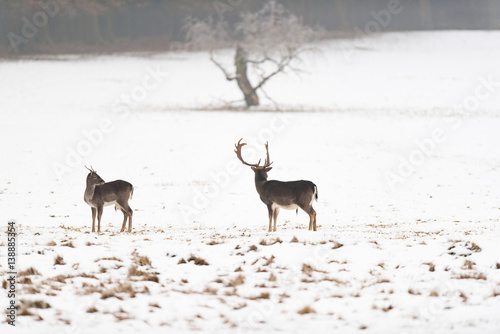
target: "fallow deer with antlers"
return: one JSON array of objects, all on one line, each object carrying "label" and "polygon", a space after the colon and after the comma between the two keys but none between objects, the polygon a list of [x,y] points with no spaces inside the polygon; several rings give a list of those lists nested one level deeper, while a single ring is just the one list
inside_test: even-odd
[{"label": "fallow deer with antlers", "polygon": [[[316,213],[312,205],[314,200],[318,200],[318,193],[316,185],[312,182],[303,180],[286,182],[271,180],[267,181],[268,173],[272,168],[269,156],[268,143],[265,144],[266,151],[267,155],[264,164],[260,166],[261,159],[257,164],[251,164],[244,161],[241,150],[247,143],[241,143],[241,138],[235,146],[235,152],[238,158],[243,164],[251,167],[255,174],[255,183],[256,189],[262,201],[268,207],[269,221],[269,232],[276,231],[276,222],[280,209],[296,210],[300,208],[310,216],[309,229],[316,231]],[[274,227],[272,230],[272,221],[274,218]]]},{"label": "fallow deer with antlers", "polygon": [[128,200],[132,198],[133,190],[133,186],[128,182],[122,180],[118,180],[106,183],[97,173],[93,168],[89,168],[85,166],[90,172],[87,176],[85,193],[84,194],[84,201],[91,207],[92,213],[92,232],[95,232],[95,219],[97,213],[98,225],[97,233],[100,233],[100,224],[104,206],[115,205],[115,210],[120,209],[123,213],[124,217],[121,232],[125,231],[127,219],[128,219],[128,232],[131,232],[132,228],[132,218],[133,212],[128,203]]}]

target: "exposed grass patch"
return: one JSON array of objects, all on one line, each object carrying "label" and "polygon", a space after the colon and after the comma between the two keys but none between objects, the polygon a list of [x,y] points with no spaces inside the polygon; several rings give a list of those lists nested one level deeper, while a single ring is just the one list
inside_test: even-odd
[{"label": "exposed grass patch", "polygon": [[332,240],[329,240],[333,243],[335,244],[332,247],[332,249],[336,249],[340,248],[344,246],[342,243]]},{"label": "exposed grass patch", "polygon": [[428,265],[429,266],[429,270],[430,272],[434,272],[435,270],[435,266],[434,264],[429,262],[430,263],[424,263],[424,265]]},{"label": "exposed grass patch", "polygon": [[129,268],[128,275],[130,277],[141,277],[143,281],[149,281],[157,283],[159,283],[159,278],[157,274],[155,273],[151,273],[144,271],[140,270],[137,265],[133,265]]},{"label": "exposed grass patch", "polygon": [[54,265],[64,265],[66,264],[62,256],[61,255],[57,255],[54,260]]},{"label": "exposed grass patch", "polygon": [[55,246],[58,244],[56,242],[52,240],[53,241],[49,241],[47,244],[47,246]]},{"label": "exposed grass patch", "polygon": [[283,242],[278,236],[277,238],[270,240],[262,239],[259,244],[265,246],[269,246],[273,245],[277,243],[281,243]]},{"label": "exposed grass patch", "polygon": [[30,277],[25,277],[27,276],[23,277],[22,277],[18,279],[18,283],[23,284],[32,284],[32,281]]},{"label": "exposed grass patch", "polygon": [[238,275],[238,276],[228,282],[227,287],[236,287],[236,286],[244,284],[245,280],[245,277],[242,275]]},{"label": "exposed grass patch", "polygon": [[209,263],[204,259],[203,258],[192,255],[191,255],[189,259],[186,261],[190,262],[194,262],[195,265],[201,265],[199,266],[209,265]]},{"label": "exposed grass patch", "polygon": [[98,309],[96,307],[92,306],[93,307],[89,307],[86,311],[88,313],[97,313],[98,311]]},{"label": "exposed grass patch", "polygon": [[67,246],[65,247],[75,248],[74,243],[73,245],[72,241],[68,241],[68,242],[62,244],[61,246]]},{"label": "exposed grass patch", "polygon": [[266,299],[270,299],[270,293],[268,292],[262,292],[260,295],[256,296],[249,297],[247,298],[251,300]]},{"label": "exposed grass patch", "polygon": [[21,270],[18,274],[18,276],[28,276],[37,275],[41,275],[39,271],[35,268],[34,267],[30,267],[24,270]]},{"label": "exposed grass patch", "polygon": [[462,269],[469,270],[473,269],[474,265],[476,265],[476,263],[472,261],[468,260],[465,260],[464,262],[464,266],[463,264]]},{"label": "exposed grass patch", "polygon": [[94,261],[94,262],[107,261],[115,261],[122,262],[122,260],[116,257],[102,257],[104,258],[99,258],[95,260]]},{"label": "exposed grass patch", "polygon": [[22,307],[31,308],[46,309],[51,308],[51,305],[48,303],[42,300],[32,300],[34,301],[21,300],[21,305]]},{"label": "exposed grass patch", "polygon": [[303,262],[302,268],[302,272],[307,275],[310,276],[311,276],[313,272],[327,273],[326,271],[322,271],[315,268],[311,265],[304,263]]},{"label": "exposed grass patch", "polygon": [[470,279],[483,280],[487,280],[487,278],[485,274],[480,272],[473,272],[469,273],[463,273],[453,278],[460,279]]},{"label": "exposed grass patch", "polygon": [[290,243],[298,243],[299,241],[297,237],[295,235],[290,241]]},{"label": "exposed grass patch", "polygon": [[134,262],[139,266],[151,266],[151,262],[149,258],[146,256],[139,255],[136,251],[135,249],[134,252],[132,254],[134,258]]},{"label": "exposed grass patch", "polygon": [[382,309],[383,312],[388,312],[394,308],[392,305],[388,305],[390,306],[384,307]]},{"label": "exposed grass patch", "polygon": [[297,313],[301,315],[313,313],[317,313],[316,312],[313,308],[309,306],[305,306],[305,307],[297,311]]}]

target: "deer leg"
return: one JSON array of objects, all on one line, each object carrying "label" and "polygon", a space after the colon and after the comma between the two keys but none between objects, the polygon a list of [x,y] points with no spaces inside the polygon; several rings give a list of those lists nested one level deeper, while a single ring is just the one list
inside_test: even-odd
[{"label": "deer leg", "polygon": [[273,214],[274,224],[273,231],[276,231],[277,229],[276,225],[277,217],[279,213],[280,210],[279,207],[276,207],[274,210]]},{"label": "deer leg", "polygon": [[129,206],[129,225],[128,232],[130,233],[132,230],[132,219],[133,211]]},{"label": "deer leg", "polygon": [[272,226],[273,210],[272,205],[268,205],[269,224],[269,227],[268,232],[272,232]]},{"label": "deer leg", "polygon": [[98,226],[97,233],[100,233],[100,227],[101,219],[103,211],[103,206],[99,206],[97,209]]},{"label": "deer leg", "polygon": [[91,207],[92,213],[92,232],[95,232],[95,220],[97,212],[97,209],[93,207]]},{"label": "deer leg", "polygon": [[121,230],[120,232],[124,232],[125,229],[128,216],[128,213],[123,209],[121,209],[122,212],[124,216],[124,218]]},{"label": "deer leg", "polygon": [[124,214],[124,221],[121,232],[122,232],[125,230],[126,224],[126,217],[128,217],[129,224],[128,231],[129,232],[133,231],[132,230],[132,217],[133,211],[128,204],[128,202],[120,200],[121,201],[117,201],[118,204],[122,210]]},{"label": "deer leg", "polygon": [[315,210],[311,207],[310,215],[313,229],[313,231],[317,231],[316,220],[316,214]]}]

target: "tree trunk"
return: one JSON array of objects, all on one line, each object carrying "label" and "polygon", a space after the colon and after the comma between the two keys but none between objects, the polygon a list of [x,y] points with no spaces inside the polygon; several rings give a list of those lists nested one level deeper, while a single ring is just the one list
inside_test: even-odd
[{"label": "tree trunk", "polygon": [[248,78],[247,71],[247,65],[248,61],[246,51],[239,46],[238,45],[235,57],[236,75],[236,80],[241,91],[243,92],[247,107],[255,106],[259,106],[259,99],[254,88],[252,87]]}]

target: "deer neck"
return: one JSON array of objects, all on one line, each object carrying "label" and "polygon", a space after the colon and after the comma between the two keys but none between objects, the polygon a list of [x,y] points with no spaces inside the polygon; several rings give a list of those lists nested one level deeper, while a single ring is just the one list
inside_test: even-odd
[{"label": "deer neck", "polygon": [[257,173],[255,175],[255,184],[257,192],[260,194],[262,189],[264,185],[267,181],[267,178],[266,178],[261,175]]},{"label": "deer neck", "polygon": [[88,203],[89,202],[92,200],[95,190],[96,184],[87,184],[87,186],[85,192],[85,199]]}]

